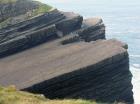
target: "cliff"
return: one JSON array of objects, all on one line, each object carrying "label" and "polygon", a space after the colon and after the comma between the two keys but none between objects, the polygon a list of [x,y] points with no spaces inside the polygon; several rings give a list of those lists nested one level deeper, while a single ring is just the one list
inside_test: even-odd
[{"label": "cliff", "polygon": [[76,99],[80,98],[85,99],[94,99],[98,101],[105,102],[115,102],[115,101],[128,103],[129,104],[133,104],[133,96],[131,80],[132,80],[132,75],[129,69],[129,56],[127,50],[128,46],[124,43],[114,39],[108,40],[105,39],[105,26],[102,19],[94,17],[95,18],[84,19],[81,15],[71,12],[63,12],[56,9],[43,13],[32,18],[9,25],[0,29],[0,84],[4,86],[12,85],[16,85],[18,89],[27,91],[35,93],[44,94],[48,98],[52,99],[61,98],[59,99],[68,98],[72,98]]}]

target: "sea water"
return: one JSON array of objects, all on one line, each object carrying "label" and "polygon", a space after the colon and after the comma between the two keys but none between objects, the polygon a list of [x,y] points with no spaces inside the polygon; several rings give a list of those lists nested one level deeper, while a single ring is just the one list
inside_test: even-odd
[{"label": "sea water", "polygon": [[130,63],[130,69],[133,75],[133,83],[134,89],[133,87],[134,94],[135,104],[140,104],[140,0],[38,0],[51,5],[61,10],[66,11],[71,11],[76,12],[84,16],[84,18],[93,17],[97,17],[95,16],[102,17],[106,26],[106,36],[108,39],[112,38],[116,38],[124,42],[128,43],[129,47]]}]

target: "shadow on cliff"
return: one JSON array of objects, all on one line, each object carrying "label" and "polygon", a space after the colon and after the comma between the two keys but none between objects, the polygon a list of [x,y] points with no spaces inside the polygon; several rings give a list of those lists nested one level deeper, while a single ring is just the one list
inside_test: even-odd
[{"label": "shadow on cliff", "polygon": [[[109,104],[109,102],[112,103],[117,101],[118,102],[125,102],[125,103],[128,104],[133,104],[133,95],[131,90],[133,86],[132,85],[128,85],[128,82],[131,80],[132,74],[127,70],[129,67],[128,63],[128,59],[124,60],[122,60],[116,64],[109,65],[105,66],[100,69],[96,68],[99,65],[92,65],[82,69],[65,74],[62,75],[42,82],[34,85],[30,87],[21,90],[26,91],[33,93],[46,95],[45,96],[46,98],[53,99],[78,99],[91,100],[95,99],[96,101],[103,102]],[[122,69],[120,74],[120,68]],[[130,79],[126,79],[126,78],[130,78]],[[128,103],[126,103],[126,102],[130,102]],[[115,67],[115,71],[114,69]]]},{"label": "shadow on cliff", "polygon": [[15,54],[19,53],[23,51],[25,51],[32,48],[36,47],[43,44],[44,43],[56,40],[57,39],[58,39],[57,33],[56,35],[52,35],[48,37],[43,39],[37,43],[30,43],[24,46],[19,47],[5,52],[0,54],[0,58],[3,58],[14,55]]}]

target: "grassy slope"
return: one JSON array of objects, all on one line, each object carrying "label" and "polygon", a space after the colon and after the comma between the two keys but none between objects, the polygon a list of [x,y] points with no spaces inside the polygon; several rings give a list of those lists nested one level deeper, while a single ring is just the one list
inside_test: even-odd
[{"label": "grassy slope", "polygon": [[0,3],[10,3],[8,2],[12,3],[10,2],[16,2],[18,0],[0,0]]},{"label": "grassy slope", "polygon": [[51,100],[47,99],[44,97],[40,95],[35,95],[30,93],[18,91],[14,88],[16,87],[10,87],[6,88],[0,87],[0,104],[95,104],[97,103],[88,101],[80,100],[60,100],[62,101],[58,100]]},{"label": "grassy slope", "polygon": [[[35,17],[44,13],[51,11],[53,7],[49,6],[49,5],[38,2],[38,6],[39,4],[38,8],[37,8],[33,10],[28,12],[29,13],[23,14],[24,15],[24,19],[19,22],[21,22]],[[1,22],[0,23],[0,28],[2,28],[8,26],[8,24],[11,24],[11,20],[12,21],[14,17],[10,17],[5,20]],[[0,4],[14,3],[18,1],[19,0],[0,0]],[[19,19],[21,16],[23,15],[18,15],[20,16]]]},{"label": "grassy slope", "polygon": [[[6,88],[0,87],[0,104],[105,104],[105,103],[98,103],[94,101],[76,100],[52,100],[46,99],[44,96],[38,95],[33,94],[29,93],[16,90],[17,89],[13,86],[11,86]],[[124,104],[122,103],[112,103],[115,104]],[[109,104],[107,102],[106,104]]]}]

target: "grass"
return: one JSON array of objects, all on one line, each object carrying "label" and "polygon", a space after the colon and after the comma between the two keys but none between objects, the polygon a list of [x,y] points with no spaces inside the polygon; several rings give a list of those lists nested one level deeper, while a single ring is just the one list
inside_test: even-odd
[{"label": "grass", "polygon": [[18,1],[16,0],[0,0],[0,4],[3,3],[10,3]]},{"label": "grass", "polygon": [[[32,10],[30,10],[24,14],[16,16],[18,18],[16,19],[13,17],[7,17],[2,20],[0,19],[1,20],[0,23],[0,29],[9,25],[10,24],[14,24],[10,21],[13,20],[16,22],[16,23],[28,20],[29,19],[31,19],[35,17],[45,13],[51,11],[53,7],[49,6],[49,5],[38,2],[38,7]],[[13,3],[19,1],[17,0],[0,0],[0,4]],[[37,4],[37,1],[36,2]]]},{"label": "grass", "polygon": [[[66,100],[68,99],[62,100],[50,100],[45,98],[44,96],[40,95],[32,94],[27,92],[19,91],[13,86],[9,86],[11,87],[0,87],[0,104],[110,104],[108,103],[98,103],[94,101],[89,101],[78,99],[79,100],[70,99]],[[124,104],[122,103],[112,103],[115,104]]]},{"label": "grass", "polygon": [[39,14],[47,12],[51,10],[52,8],[52,7],[46,4],[43,4],[39,6],[35,11],[36,14]]},{"label": "grass", "polygon": [[16,90],[17,89],[13,86],[9,87],[6,88],[0,87],[0,104],[98,104],[96,103],[91,101],[79,100],[51,100],[47,99],[43,96],[41,95],[37,95],[29,93]]}]

